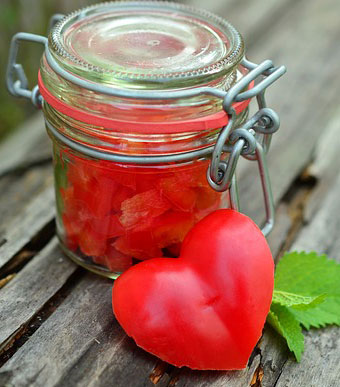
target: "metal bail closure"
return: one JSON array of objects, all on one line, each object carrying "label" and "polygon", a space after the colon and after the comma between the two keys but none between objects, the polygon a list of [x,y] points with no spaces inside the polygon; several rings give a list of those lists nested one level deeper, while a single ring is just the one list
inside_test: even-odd
[{"label": "metal bail closure", "polygon": [[31,90],[29,90],[28,85],[28,81],[24,70],[21,64],[17,63],[17,59],[19,48],[19,43],[23,41],[38,43],[46,47],[47,45],[48,39],[42,36],[28,33],[22,33],[22,32],[14,35],[11,41],[6,77],[6,84],[8,89],[11,94],[17,97],[23,97],[31,100],[34,106],[41,109],[42,103],[42,98],[40,94],[38,86],[36,86]]},{"label": "metal bail closure", "polygon": [[[239,210],[239,199],[235,172],[239,158],[242,155],[249,160],[256,160],[258,164],[260,177],[263,193],[266,216],[266,221],[262,231],[266,237],[274,226],[274,206],[269,174],[266,159],[266,153],[269,148],[272,134],[278,130],[280,122],[277,114],[271,109],[266,107],[265,89],[286,72],[284,66],[275,68],[271,61],[264,61],[259,66],[244,59],[241,64],[251,71],[229,90],[223,99],[223,108],[229,117],[229,122],[221,131],[214,148],[211,163],[207,171],[207,179],[211,187],[218,192],[229,190],[230,204],[231,208]],[[237,101],[256,96],[259,110],[240,128],[233,130],[236,118],[236,114],[232,104]],[[259,77],[263,77],[252,90],[242,91],[249,83]],[[230,153],[227,161],[223,157],[223,152]]]},{"label": "metal bail closure", "polygon": [[244,129],[234,130],[232,138],[238,138],[234,145],[229,157],[227,161],[221,161],[219,165],[219,171],[218,173],[219,179],[218,183],[214,182],[211,177],[212,162],[207,171],[207,178],[209,183],[212,188],[219,192],[229,190],[230,204],[231,208],[240,211],[239,197],[238,193],[236,176],[235,171],[239,157],[242,153],[242,151],[252,153],[254,152],[254,160],[257,160],[263,194],[266,216],[265,224],[262,228],[262,232],[266,236],[270,233],[274,225],[274,219],[275,211],[270,179],[266,158],[266,154],[263,147],[255,138],[251,133]]}]

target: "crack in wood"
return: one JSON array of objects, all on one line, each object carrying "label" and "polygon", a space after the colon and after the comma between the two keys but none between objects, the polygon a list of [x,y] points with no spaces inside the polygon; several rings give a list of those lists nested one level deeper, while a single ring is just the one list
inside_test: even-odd
[{"label": "crack in wood", "polygon": [[4,287],[8,283],[16,276],[16,273],[12,273],[14,274],[10,274],[5,277],[6,278],[0,279],[0,289]]},{"label": "crack in wood", "polygon": [[162,361],[159,361],[154,368],[149,376],[149,378],[154,385],[156,385],[161,379],[167,370],[168,366],[168,364]]},{"label": "crack in wood", "polygon": [[260,355],[262,360],[261,348],[260,347],[262,336],[261,338],[252,352],[248,361],[248,368],[250,368],[256,356]]},{"label": "crack in wood", "polygon": [[279,373],[278,374],[276,379],[275,379],[272,387],[276,387],[276,386],[280,379],[281,375],[288,360],[288,358],[282,365],[282,366]]},{"label": "crack in wood", "polygon": [[304,212],[310,197],[314,189],[316,188],[318,181],[315,177],[307,174],[308,165],[299,176],[294,181],[288,189],[282,199],[282,202],[287,203],[288,207],[288,214],[291,219],[291,226],[284,241],[281,246],[277,255],[276,260],[284,254],[292,245],[304,224],[305,219],[304,216]]},{"label": "crack in wood", "polygon": [[264,371],[262,365],[260,364],[256,369],[254,373],[251,381],[250,384],[251,387],[262,387],[262,380],[264,375]]},{"label": "crack in wood", "polygon": [[248,362],[248,369],[250,369],[254,359],[259,357],[259,363],[254,372],[251,379],[250,384],[251,387],[262,387],[262,381],[264,374],[264,369],[262,352],[260,347],[261,343],[262,337],[261,338],[254,349],[250,358]]},{"label": "crack in wood", "polygon": [[175,387],[179,380],[179,375],[177,374],[171,378],[170,382],[169,382],[167,387]]},{"label": "crack in wood", "polygon": [[7,277],[8,275],[17,273],[19,271],[35,256],[48,244],[55,234],[55,223],[54,219],[46,224],[18,253],[14,255],[12,259],[4,266],[0,270],[0,280]]}]

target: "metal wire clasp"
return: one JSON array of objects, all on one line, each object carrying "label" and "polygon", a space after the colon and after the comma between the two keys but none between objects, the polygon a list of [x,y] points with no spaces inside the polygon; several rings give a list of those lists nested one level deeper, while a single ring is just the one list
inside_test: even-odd
[{"label": "metal wire clasp", "polygon": [[17,97],[22,97],[27,98],[31,100],[34,106],[40,108],[42,104],[42,98],[39,92],[38,84],[31,90],[29,90],[28,85],[28,81],[24,70],[21,64],[16,62],[18,54],[19,46],[19,42],[26,41],[33,42],[47,46],[47,38],[42,36],[28,33],[22,33],[22,32],[14,35],[12,39],[9,53],[9,57],[6,76],[6,84],[9,91],[13,95]]},{"label": "metal wire clasp", "polygon": [[[41,109],[42,103],[42,97],[40,94],[38,85],[29,91],[27,78],[22,65],[17,63],[17,59],[20,43],[24,41],[28,42],[37,43],[43,45],[46,50],[48,46],[48,38],[44,36],[28,33],[21,32],[16,34],[12,37],[9,54],[6,76],[6,84],[7,88],[11,94],[17,97],[23,97],[31,100],[32,104],[36,107]],[[54,25],[65,16],[61,14],[54,14],[50,20],[48,30],[52,29]]]},{"label": "metal wire clasp", "polygon": [[[258,163],[261,182],[263,191],[266,214],[266,223],[262,230],[266,236],[272,230],[274,223],[274,206],[268,169],[266,159],[266,153],[269,148],[272,134],[278,130],[280,123],[279,118],[275,111],[266,107],[266,103],[264,94],[267,87],[282,75],[286,71],[283,66],[275,68],[270,60],[266,60],[258,66],[244,59],[242,65],[249,69],[249,73],[228,91],[223,101],[223,108],[229,116],[228,124],[223,128],[219,135],[213,151],[211,163],[207,172],[207,178],[210,185],[214,190],[221,192],[230,189],[231,207],[239,210],[239,204],[236,184],[237,184],[235,173],[238,161],[241,155],[250,160],[256,160]],[[242,127],[234,130],[236,115],[232,103],[256,96],[259,109],[250,119],[244,123]],[[245,92],[243,90],[254,80],[258,79],[260,75],[262,78],[255,87]],[[229,157],[225,160],[222,155],[229,153]]]}]

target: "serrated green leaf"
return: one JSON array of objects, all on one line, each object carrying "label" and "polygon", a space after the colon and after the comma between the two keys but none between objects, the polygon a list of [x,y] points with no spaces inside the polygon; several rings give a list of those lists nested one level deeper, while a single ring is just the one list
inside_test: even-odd
[{"label": "serrated green leaf", "polygon": [[340,319],[339,315],[340,311],[340,301],[339,297],[327,297],[325,301],[321,304],[312,309],[306,310],[298,310],[290,307],[290,311],[301,324],[302,324],[304,328],[308,330],[312,327],[317,328],[324,327],[329,324],[333,324],[340,325]]},{"label": "serrated green leaf", "polygon": [[272,302],[284,306],[289,307],[293,307],[294,309],[303,310],[313,308],[324,301],[326,299],[326,295],[312,296],[305,296],[278,290],[274,290],[273,295]]},{"label": "serrated green leaf", "polygon": [[304,349],[304,338],[300,324],[293,315],[287,307],[275,304],[272,304],[271,308],[267,318],[267,322],[281,335],[286,339],[288,347],[294,354],[298,363],[301,359],[301,356]]},{"label": "serrated green leaf", "polygon": [[335,324],[340,325],[340,264],[334,261],[329,259],[324,255],[321,256],[314,252],[309,253],[303,252],[293,252],[285,254],[283,258],[278,263],[275,274],[275,290],[278,291],[292,293],[312,297],[317,297],[322,294],[327,294],[326,298],[323,302],[311,309],[305,310],[301,310],[291,307],[289,309],[296,319],[307,329],[311,327],[320,327],[329,324]]}]

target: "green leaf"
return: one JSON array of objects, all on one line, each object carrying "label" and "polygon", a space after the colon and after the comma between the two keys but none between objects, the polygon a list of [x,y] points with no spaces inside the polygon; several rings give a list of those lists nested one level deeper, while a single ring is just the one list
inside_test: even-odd
[{"label": "green leaf", "polygon": [[267,322],[281,335],[286,339],[289,348],[294,354],[298,363],[301,359],[301,356],[304,349],[304,338],[300,324],[293,315],[287,307],[279,305],[273,304],[271,308],[267,318]]},{"label": "green leaf", "polygon": [[304,310],[291,307],[288,309],[300,323],[307,329],[311,327],[320,327],[329,324],[335,324],[340,325],[340,264],[334,261],[329,259],[324,255],[321,256],[314,252],[309,253],[303,252],[293,252],[285,254],[278,264],[275,273],[275,290],[311,297],[316,297],[316,302],[320,295],[326,295],[324,301],[312,309]]},{"label": "green leaf", "polygon": [[327,297],[325,301],[321,304],[313,309],[307,310],[297,310],[290,307],[290,310],[297,320],[302,324],[304,328],[308,330],[312,327],[317,328],[324,327],[329,324],[340,325],[340,297]]},{"label": "green leaf", "polygon": [[278,290],[274,290],[272,301],[274,303],[276,303],[282,306],[291,307],[295,309],[299,309],[304,310],[308,309],[313,308],[321,303],[326,299],[326,295],[312,296],[305,296],[301,295]]}]

